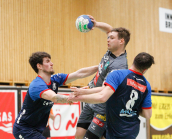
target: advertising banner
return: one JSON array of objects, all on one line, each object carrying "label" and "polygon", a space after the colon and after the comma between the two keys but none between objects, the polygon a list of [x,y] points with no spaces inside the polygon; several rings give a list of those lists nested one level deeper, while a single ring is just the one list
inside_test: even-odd
[{"label": "advertising banner", "polygon": [[55,118],[53,122],[50,118],[49,121],[49,122],[51,137],[53,139],[75,139],[74,135],[75,135],[76,130],[76,126],[79,116],[81,112],[81,107],[80,102],[78,102],[70,105],[68,104],[54,104],[54,106],[52,107]]},{"label": "advertising banner", "polygon": [[14,139],[14,138],[12,134],[12,130],[13,124],[14,123],[17,116],[18,108],[17,94],[17,90],[0,90],[0,139]]},{"label": "advertising banner", "polygon": [[154,96],[153,94],[152,99],[152,116],[150,120],[150,133],[151,139],[172,139],[172,96]]},{"label": "advertising banner", "polygon": [[[75,139],[74,135],[75,135],[76,130],[76,126],[79,116],[81,112],[81,103],[79,102],[77,102],[70,105],[68,104],[62,104],[58,103],[54,104],[52,108],[55,119],[53,120],[49,118],[49,123],[51,139]],[[21,90],[21,104],[22,104],[26,95],[27,91],[28,90]],[[69,93],[64,93],[66,92],[61,93],[59,88],[59,94],[64,95],[69,95]]]}]

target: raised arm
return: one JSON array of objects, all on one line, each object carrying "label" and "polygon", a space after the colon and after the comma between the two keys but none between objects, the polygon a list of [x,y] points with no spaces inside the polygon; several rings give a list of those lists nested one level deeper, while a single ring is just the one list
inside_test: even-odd
[{"label": "raised arm", "polygon": [[93,16],[89,15],[88,15],[92,20],[93,24],[94,22],[94,27],[95,27],[106,33],[108,33],[114,28],[112,26],[106,23],[102,22],[97,22],[94,18]]},{"label": "raised arm", "polygon": [[84,78],[89,76],[95,73],[95,71],[96,73],[98,69],[98,65],[94,66],[88,67],[85,68],[82,68],[78,70],[77,71],[70,74],[69,75],[67,79],[66,84],[78,79]]}]

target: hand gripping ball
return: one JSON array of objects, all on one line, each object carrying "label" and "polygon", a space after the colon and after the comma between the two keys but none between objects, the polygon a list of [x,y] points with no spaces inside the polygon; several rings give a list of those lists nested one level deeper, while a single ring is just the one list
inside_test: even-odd
[{"label": "hand gripping ball", "polygon": [[79,16],[76,20],[75,25],[76,23],[76,27],[80,32],[84,32],[84,33],[88,32],[92,29],[93,25],[93,23],[89,17],[90,16],[84,15]]}]

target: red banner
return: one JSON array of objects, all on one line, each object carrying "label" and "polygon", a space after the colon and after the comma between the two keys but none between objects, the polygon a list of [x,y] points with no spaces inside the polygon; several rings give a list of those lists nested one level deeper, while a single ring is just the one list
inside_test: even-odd
[{"label": "red banner", "polygon": [[14,139],[13,135],[12,134],[13,123],[14,123],[17,116],[17,90],[0,90],[0,99],[1,97],[0,106],[0,139]]}]

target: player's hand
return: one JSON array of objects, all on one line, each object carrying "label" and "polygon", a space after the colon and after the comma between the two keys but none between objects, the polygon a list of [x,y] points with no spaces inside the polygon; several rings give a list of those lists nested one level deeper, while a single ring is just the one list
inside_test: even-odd
[{"label": "player's hand", "polygon": [[88,89],[89,87],[90,86],[86,86],[82,87],[82,89]]},{"label": "player's hand", "polygon": [[71,90],[75,96],[82,95],[82,88],[72,87],[70,87]]},{"label": "player's hand", "polygon": [[90,16],[89,17],[93,23],[94,24],[92,30],[95,29],[93,28],[97,26],[97,22],[94,18],[93,16],[89,15],[86,16]]},{"label": "player's hand", "polygon": [[73,102],[71,103],[76,102],[75,98],[77,97],[73,94],[75,93],[71,93],[69,96],[67,101],[69,102]]}]

